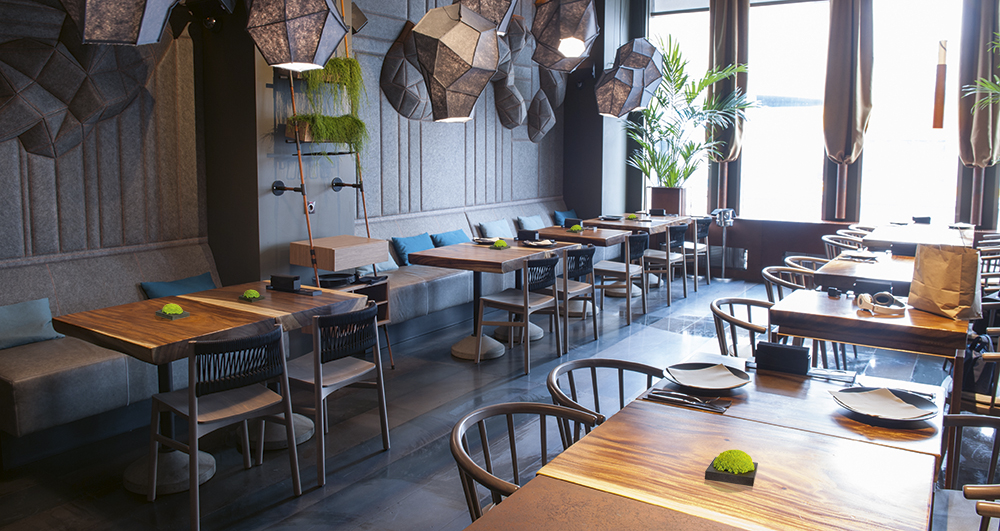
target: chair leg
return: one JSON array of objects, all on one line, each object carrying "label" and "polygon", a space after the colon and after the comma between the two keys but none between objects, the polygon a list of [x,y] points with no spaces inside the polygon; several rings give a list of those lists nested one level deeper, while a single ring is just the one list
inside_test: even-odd
[{"label": "chair leg", "polygon": [[387,405],[385,396],[384,381],[382,373],[380,369],[377,371],[376,388],[380,418],[380,425],[382,433],[383,443],[383,449],[387,451],[390,449],[390,444],[387,411]]},{"label": "chair leg", "polygon": [[[695,239],[695,246],[693,250],[693,264],[694,270],[693,274],[694,278],[694,291],[698,293],[698,284],[699,264],[697,248],[697,239]],[[686,263],[686,256],[685,258],[685,265]]]},{"label": "chair leg", "polygon": [[649,289],[648,280],[648,276],[645,272],[644,266],[641,268],[643,272],[641,280],[642,280],[641,285],[642,292],[641,294],[643,314],[648,314],[648,305],[647,296]]},{"label": "chair leg", "polygon": [[248,420],[243,420],[241,424],[242,430],[241,444],[243,449],[244,468],[249,470],[252,466],[252,459],[249,441]]},{"label": "chair leg", "polygon": [[[562,341],[562,334],[561,325],[556,318],[555,328],[556,336],[557,356],[562,356],[564,345]],[[553,307],[556,317],[558,317],[559,302],[558,301],[558,294],[554,285],[552,288],[553,303]]]},{"label": "chair leg", "polygon": [[317,485],[322,488],[325,484],[325,434],[323,428],[325,415],[326,403],[325,399],[320,398],[322,391],[317,384],[315,403],[316,408],[314,414],[314,434],[317,471]]},{"label": "chair leg", "polygon": [[710,246],[708,243],[708,239],[706,236],[705,265],[705,270],[706,284],[710,286],[711,280],[711,274],[710,251]]},{"label": "chair leg", "polygon": [[[686,259],[682,261],[682,270],[683,274],[682,278],[683,286],[683,294],[686,299],[688,296],[687,274]],[[694,280],[697,282],[697,279]]]},{"label": "chair leg", "polygon": [[158,443],[157,439],[159,424],[159,412],[158,403],[154,398],[151,408],[152,412],[150,429],[151,433],[148,460],[148,483],[147,500],[150,502],[155,501],[156,495],[157,465],[158,467]]},{"label": "chair leg", "polygon": [[484,306],[482,301],[480,301],[480,305],[478,311],[478,321],[479,325],[476,331],[476,354],[475,361],[477,365],[480,361],[481,357],[482,344],[483,328],[483,313],[484,315],[483,306]]},{"label": "chair leg", "polygon": [[[596,303],[596,290],[592,285],[591,292],[591,298],[590,302],[592,309],[592,316],[594,339],[596,342],[598,339],[597,312]],[[583,310],[584,311],[583,318],[584,320],[586,318],[586,314],[587,304],[585,300]]]},{"label": "chair leg", "polygon": [[522,341],[524,352],[524,369],[525,375],[529,374],[530,368],[530,341],[528,329],[528,315],[525,313],[523,322],[521,323],[522,327]]},{"label": "chair leg", "polygon": [[381,326],[385,336],[386,344],[390,358],[390,368],[394,370],[395,367],[393,357],[390,340],[389,340],[387,324]]},{"label": "chair leg", "polygon": [[259,419],[256,424],[257,428],[257,436],[256,457],[256,463],[258,466],[262,465],[263,461],[264,440],[265,426],[265,422],[263,419]]},{"label": "chair leg", "polygon": [[668,255],[668,261],[666,266],[668,279],[667,282],[667,286],[668,308],[672,303],[672,285],[674,273],[673,272],[673,266],[669,262],[669,253]]},{"label": "chair leg", "polygon": [[301,481],[299,471],[296,441],[294,429],[294,421],[290,396],[286,380],[283,386],[284,422],[286,429],[286,435],[288,443],[288,450],[290,465],[290,470],[293,482],[293,491],[296,496],[301,496],[302,492]]},{"label": "chair leg", "polygon": [[[197,432],[193,431],[188,433],[189,469],[189,483],[190,511],[191,527],[192,531],[200,531],[199,468],[199,448]],[[260,440],[262,445],[263,439]]]}]

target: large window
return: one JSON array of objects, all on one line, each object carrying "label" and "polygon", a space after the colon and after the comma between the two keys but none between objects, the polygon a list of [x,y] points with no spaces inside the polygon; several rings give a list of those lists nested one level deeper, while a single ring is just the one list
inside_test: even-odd
[{"label": "large window", "polygon": [[[913,216],[930,216],[934,222],[952,222],[954,218],[958,162],[957,120],[958,70],[962,7],[960,0],[879,0],[874,2],[873,33],[874,58],[872,92],[873,108],[863,150],[860,220],[871,225],[897,220],[908,220]],[[938,43],[947,39],[948,47],[944,129],[932,129],[932,116]]]},{"label": "large window", "polygon": [[[710,41],[709,14],[707,10],[694,12],[670,14],[665,16],[655,16],[650,19],[650,40],[656,46],[669,35],[679,43],[682,54],[688,62],[687,71],[692,78],[701,78],[708,69]],[[708,163],[706,160],[684,185],[686,190],[687,212],[694,214],[705,213],[707,206],[708,184]],[[648,189],[645,203],[649,205]],[[658,183],[650,183],[653,187]]]},{"label": "large window", "polygon": [[759,107],[748,110],[743,136],[740,201],[740,217],[814,222],[820,218],[824,148],[823,125],[823,108],[830,5],[824,1],[776,5],[753,6],[750,10],[748,56],[748,96],[758,102]]}]

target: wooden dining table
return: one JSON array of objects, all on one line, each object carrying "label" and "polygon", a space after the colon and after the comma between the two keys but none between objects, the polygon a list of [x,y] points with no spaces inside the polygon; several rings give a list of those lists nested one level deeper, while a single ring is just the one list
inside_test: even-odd
[{"label": "wooden dining table", "polygon": [[583,220],[583,227],[593,227],[628,231],[632,233],[644,232],[651,235],[665,233],[670,226],[690,223],[692,218],[685,216],[660,216],[638,215],[636,220],[628,220],[627,214],[619,216],[605,216]]},{"label": "wooden dining table", "polygon": [[901,256],[883,253],[875,253],[874,261],[864,261],[851,259],[842,255],[828,262],[814,272],[814,277],[817,284],[825,288],[835,287],[843,291],[852,290],[857,280],[867,280],[887,283],[891,285],[893,295],[904,296],[908,295],[914,271],[914,258],[910,256]]},{"label": "wooden dining table", "polygon": [[869,234],[863,238],[863,245],[873,251],[882,251],[891,249],[895,245],[901,245],[911,247],[920,244],[930,244],[972,247],[974,243],[975,229],[952,229],[945,225],[912,223],[900,225],[896,224],[882,225],[877,227]]},{"label": "wooden dining table", "polygon": [[[481,340],[476,334],[479,328],[478,309],[482,293],[482,273],[502,274],[514,271],[524,271],[523,285],[527,285],[527,271],[525,267],[527,261],[543,258],[551,253],[563,253],[567,250],[579,247],[578,243],[559,241],[548,247],[531,246],[519,241],[507,240],[509,247],[501,250],[494,249],[489,245],[481,245],[469,242],[450,245],[409,253],[408,261],[414,264],[473,271],[473,334],[461,340],[451,347],[451,354],[457,358],[471,360],[476,359],[477,343]],[[481,359],[493,359],[502,356],[506,350],[503,344],[491,338],[483,336],[482,340]]]}]

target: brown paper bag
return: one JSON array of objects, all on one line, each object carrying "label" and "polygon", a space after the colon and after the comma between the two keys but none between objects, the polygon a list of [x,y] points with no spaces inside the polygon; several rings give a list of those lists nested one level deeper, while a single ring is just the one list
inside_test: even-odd
[{"label": "brown paper bag", "polygon": [[909,294],[908,303],[915,308],[946,317],[964,320],[978,319],[982,317],[982,299],[980,287],[980,263],[978,250],[970,247],[942,245],[918,245],[915,256],[914,272]]}]

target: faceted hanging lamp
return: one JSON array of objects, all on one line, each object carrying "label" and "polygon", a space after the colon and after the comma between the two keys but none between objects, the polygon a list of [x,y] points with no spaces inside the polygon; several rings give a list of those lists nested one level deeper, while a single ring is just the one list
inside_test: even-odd
[{"label": "faceted hanging lamp", "polygon": [[511,20],[504,38],[510,48],[513,62],[517,57],[527,42],[527,29],[525,25],[524,18],[518,15],[514,15]]},{"label": "faceted hanging lamp", "polygon": [[641,87],[636,87],[634,83],[634,77],[641,74],[632,69],[616,66],[605,71],[595,86],[598,111],[602,115],[613,118],[620,118],[639,106],[642,92]]},{"label": "faceted hanging lamp", "polygon": [[526,102],[517,87],[513,83],[499,82],[494,82],[495,105],[498,117],[502,126],[508,129],[513,129],[524,123],[527,115]]},{"label": "faceted hanging lamp", "polygon": [[644,109],[651,101],[662,80],[662,76],[659,67],[662,57],[659,51],[644,38],[638,38],[630,41],[617,50],[614,66],[610,69],[605,71],[595,88],[599,112],[603,115],[619,118],[635,110]]},{"label": "faceted hanging lamp", "polygon": [[62,0],[62,4],[75,23],[82,37],[82,43],[88,44],[138,45],[149,44],[158,42],[168,20],[171,11],[178,0]]},{"label": "faceted hanging lamp", "polygon": [[[427,93],[423,79],[417,66],[412,63],[416,63],[413,45],[412,30],[414,25],[411,21],[406,21],[396,41],[390,46],[383,62],[380,78],[380,86],[388,101],[393,108],[403,116],[409,119],[422,119],[429,111]],[[412,62],[409,56],[413,52]]]},{"label": "faceted hanging lamp", "polygon": [[549,100],[551,106],[555,109],[562,105],[565,98],[567,77],[566,73],[541,67],[539,67],[539,81],[540,87],[545,93]]},{"label": "faceted hanging lamp", "polygon": [[429,93],[434,121],[443,122],[463,122],[470,120],[477,100],[497,70],[499,54],[495,24],[460,3],[429,10],[412,31],[417,53],[417,59]]},{"label": "faceted hanging lamp", "polygon": [[300,72],[306,70],[323,68],[347,33],[348,29],[343,19],[331,0],[254,0],[249,8],[247,29],[269,66]]},{"label": "faceted hanging lamp", "polygon": [[556,121],[553,110],[545,94],[542,90],[538,90],[531,102],[527,114],[528,137],[532,142],[537,143],[554,127]]},{"label": "faceted hanging lamp", "polygon": [[594,4],[592,0],[539,0],[536,4],[536,12],[531,31],[536,40],[537,45],[532,58],[535,62],[544,67],[565,72],[572,72],[587,56],[599,32]]},{"label": "faceted hanging lamp", "polygon": [[518,0],[456,0],[452,3],[465,5],[492,22],[496,26],[498,35],[503,35],[507,32],[508,26],[512,17]]}]

